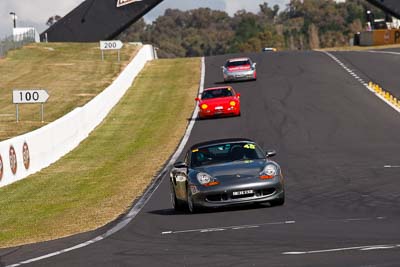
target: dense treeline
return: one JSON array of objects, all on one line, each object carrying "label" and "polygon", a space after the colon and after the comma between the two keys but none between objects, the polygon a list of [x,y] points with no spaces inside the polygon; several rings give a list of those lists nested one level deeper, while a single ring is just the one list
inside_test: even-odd
[{"label": "dense treeline", "polygon": [[231,17],[225,12],[212,10],[208,8],[203,8],[187,11],[182,11],[175,9],[167,9],[164,15],[156,19],[153,23],[148,25],[142,19],[133,25],[120,36],[123,41],[141,41],[154,44],[158,48],[160,57],[177,57],[211,55],[239,52],[259,51],[264,47],[275,47],[281,50],[286,49],[311,49],[347,45],[355,33],[363,29],[366,23],[365,13],[367,9],[372,10],[379,16],[384,16],[364,0],[348,0],[344,3],[337,3],[333,0],[292,0],[282,12],[277,5],[271,7],[266,3],[262,4],[257,15],[243,10],[239,11]]}]

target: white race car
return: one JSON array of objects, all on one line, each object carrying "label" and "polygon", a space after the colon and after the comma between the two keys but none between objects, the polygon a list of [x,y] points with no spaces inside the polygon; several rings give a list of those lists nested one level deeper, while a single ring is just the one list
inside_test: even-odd
[{"label": "white race car", "polygon": [[255,80],[257,79],[256,68],[256,63],[254,62],[249,58],[235,58],[227,60],[227,61],[224,66],[222,66],[224,81],[226,82],[230,81],[247,80]]}]

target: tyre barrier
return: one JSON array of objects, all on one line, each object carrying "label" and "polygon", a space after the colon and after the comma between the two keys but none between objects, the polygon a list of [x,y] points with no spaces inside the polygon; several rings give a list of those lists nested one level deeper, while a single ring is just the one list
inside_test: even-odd
[{"label": "tyre barrier", "polygon": [[104,119],[131,86],[135,78],[143,68],[147,62],[155,59],[152,45],[143,45],[134,58],[115,80],[104,90],[85,105],[77,108],[60,118],[49,124],[34,131],[0,142],[0,188],[25,178],[32,174],[37,172],[55,162],[79,145]]}]

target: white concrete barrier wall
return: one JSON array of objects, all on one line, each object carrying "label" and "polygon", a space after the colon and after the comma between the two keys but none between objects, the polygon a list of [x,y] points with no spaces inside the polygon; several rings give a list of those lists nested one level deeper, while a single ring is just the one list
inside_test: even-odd
[{"label": "white concrete barrier wall", "polygon": [[94,128],[100,124],[111,110],[115,106],[132,84],[135,78],[143,68],[147,61],[154,60],[153,47],[150,45],[144,45],[139,51],[135,57],[114,82],[101,93],[85,105],[77,108],[64,116],[49,124],[32,132],[22,135],[0,142],[0,188],[22,179],[32,174],[37,172],[53,163],[78,146],[80,142],[84,140]]}]

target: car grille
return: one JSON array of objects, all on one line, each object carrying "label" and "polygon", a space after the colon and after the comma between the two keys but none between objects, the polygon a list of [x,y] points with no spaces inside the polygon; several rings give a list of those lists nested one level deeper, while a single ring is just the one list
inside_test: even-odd
[{"label": "car grille", "polygon": [[271,195],[275,193],[276,192],[275,188],[266,188],[268,189],[255,190],[253,194],[239,195],[233,196],[231,192],[229,195],[228,193],[216,194],[206,196],[206,201],[211,202],[225,202],[232,201],[240,199],[255,199]]}]

